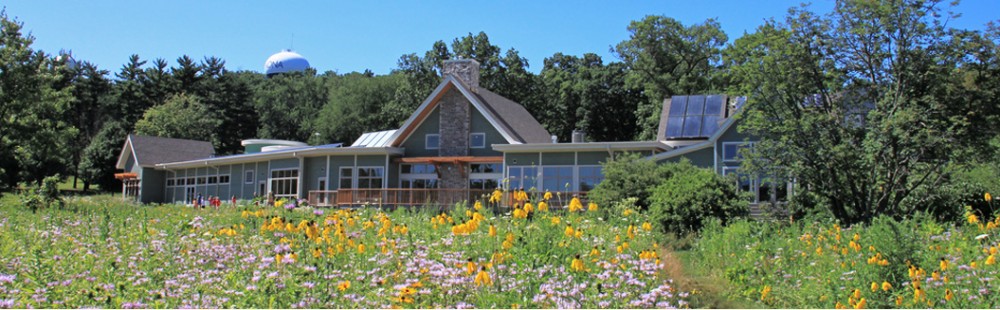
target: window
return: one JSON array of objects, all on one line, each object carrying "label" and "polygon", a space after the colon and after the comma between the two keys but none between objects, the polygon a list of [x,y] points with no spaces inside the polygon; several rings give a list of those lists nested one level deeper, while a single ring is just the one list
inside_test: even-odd
[{"label": "window", "polygon": [[511,166],[508,171],[509,185],[509,189],[529,189],[537,186],[536,182],[538,175],[537,176],[538,171],[537,167],[517,166]]},{"label": "window", "polygon": [[217,184],[218,182],[218,176],[210,176],[206,178],[208,178],[208,183],[206,184]]},{"label": "window", "polygon": [[469,167],[470,172],[469,181],[470,189],[477,190],[492,190],[500,187],[500,182],[503,178],[503,165],[500,163],[471,163]]},{"label": "window", "polygon": [[205,177],[198,177],[197,180],[197,184],[199,185],[206,184],[207,182],[207,178]]},{"label": "window", "polygon": [[271,170],[271,192],[273,192],[276,197],[298,198],[298,181],[299,171],[296,169],[285,169],[283,170]]},{"label": "window", "polygon": [[751,142],[723,142],[723,152],[722,157],[724,162],[737,162],[742,160],[743,158],[740,150],[746,148],[752,147],[753,143]]},{"label": "window", "polygon": [[361,189],[368,188],[382,188],[384,175],[384,167],[358,167],[357,184],[357,188]]},{"label": "window", "polygon": [[427,134],[425,137],[425,141],[426,149],[430,150],[433,149],[439,149],[440,147],[440,135],[438,134]]},{"label": "window", "polygon": [[542,191],[574,191],[575,189],[573,178],[573,166],[548,166],[543,168],[542,175]]},{"label": "window", "polygon": [[470,189],[475,190],[491,190],[499,188],[499,183],[498,179],[470,179]]},{"label": "window", "polygon": [[192,177],[187,179],[187,185],[195,185],[196,181],[196,179]]},{"label": "window", "polygon": [[352,184],[353,176],[353,168],[349,167],[340,167],[339,189],[346,189],[353,188]]},{"label": "window", "polygon": [[502,163],[474,163],[470,165],[470,173],[502,173]]},{"label": "window", "polygon": [[578,191],[589,191],[594,189],[594,187],[603,180],[603,172],[601,166],[580,166],[578,169],[579,187]]},{"label": "window", "polygon": [[254,170],[247,170],[246,172],[245,170],[244,183],[247,184],[253,184],[255,180],[254,179],[255,173],[254,175]]},{"label": "window", "polygon": [[749,192],[753,190],[753,184],[752,180],[748,174],[742,173],[738,173],[738,168],[740,167],[726,166],[723,169],[723,176],[727,176],[731,175],[735,178],[738,190],[746,192]]},{"label": "window", "polygon": [[175,186],[175,180],[171,178],[172,179],[167,179],[166,184],[167,187],[171,187]]},{"label": "window", "polygon": [[470,136],[470,148],[485,148],[486,143],[485,138],[486,138],[485,133],[471,133]]},{"label": "window", "polygon": [[400,169],[400,188],[438,188],[438,178],[436,166],[432,164],[401,164]]},{"label": "window", "polygon": [[229,184],[230,182],[230,176],[228,175],[220,175],[218,180],[219,184]]}]

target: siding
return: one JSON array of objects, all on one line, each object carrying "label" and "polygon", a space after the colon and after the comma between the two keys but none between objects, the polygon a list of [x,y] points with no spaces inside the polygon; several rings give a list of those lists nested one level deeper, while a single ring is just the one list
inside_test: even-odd
[{"label": "siding", "polygon": [[405,148],[405,156],[410,157],[438,156],[439,153],[437,149],[429,150],[426,149],[425,140],[425,134],[439,133],[440,124],[439,108],[435,107],[418,127],[412,131],[410,136],[400,145]]},{"label": "siding", "polygon": [[491,146],[494,144],[506,144],[508,143],[499,132],[499,131],[490,124],[486,118],[482,115],[478,109],[472,108],[471,111],[472,116],[470,133],[485,133],[485,148],[469,148],[469,155],[474,156],[500,156],[504,155],[500,152],[493,150]]}]

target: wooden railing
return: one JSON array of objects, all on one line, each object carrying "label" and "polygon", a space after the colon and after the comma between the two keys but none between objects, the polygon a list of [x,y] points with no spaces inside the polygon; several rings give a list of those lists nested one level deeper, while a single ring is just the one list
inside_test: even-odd
[{"label": "wooden railing", "polygon": [[[321,206],[349,206],[372,205],[399,206],[452,205],[461,202],[470,202],[478,200],[487,201],[494,190],[464,189],[424,189],[390,188],[388,189],[345,189],[328,191],[322,190],[309,191],[308,200],[310,205]],[[562,205],[568,204],[571,198],[575,195],[581,198],[586,204],[586,192],[553,192],[554,197],[549,203],[552,208],[558,208]],[[502,200],[506,206],[512,206],[516,203],[512,198],[512,192],[506,191]]]}]

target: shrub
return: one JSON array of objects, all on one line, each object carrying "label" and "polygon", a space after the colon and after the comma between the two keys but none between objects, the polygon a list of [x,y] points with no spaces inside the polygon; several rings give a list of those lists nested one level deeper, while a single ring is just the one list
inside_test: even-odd
[{"label": "shrub", "polygon": [[58,175],[51,176],[44,178],[40,187],[31,187],[26,189],[21,192],[20,197],[21,204],[27,207],[34,212],[41,208],[48,208],[55,204],[61,208],[63,205],[63,201],[59,194],[58,185],[62,178]]},{"label": "shrub", "polygon": [[670,176],[667,169],[653,161],[642,159],[639,154],[630,153],[619,156],[603,165],[604,180],[588,193],[588,198],[600,205],[611,206],[624,199],[632,197],[637,198],[636,205],[641,209],[647,209],[650,204],[649,199],[652,190]]},{"label": "shrub", "polygon": [[651,198],[650,213],[651,218],[660,222],[662,228],[667,232],[679,233],[696,232],[710,219],[718,219],[724,224],[731,219],[748,215],[748,203],[739,196],[735,184],[709,170],[696,167],[686,160],[677,163],[670,163],[661,166],[671,175],[664,182],[655,187]]}]

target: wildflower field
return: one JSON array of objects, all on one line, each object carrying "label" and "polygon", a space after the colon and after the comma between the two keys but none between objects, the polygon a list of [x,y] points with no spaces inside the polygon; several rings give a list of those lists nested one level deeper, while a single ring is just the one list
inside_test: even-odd
[{"label": "wildflower field", "polygon": [[985,222],[973,213],[967,213],[965,222],[944,224],[922,216],[900,221],[884,217],[875,219],[871,224],[844,228],[832,223],[787,223],[740,221],[721,227],[717,223],[704,229],[693,256],[703,264],[715,266],[717,276],[726,278],[731,286],[729,297],[752,301],[763,307],[779,308],[993,308],[1000,305],[1000,265],[996,264],[1000,240],[1000,218]]},{"label": "wildflower field", "polygon": [[356,209],[287,208],[280,201],[277,206],[256,207],[246,204],[233,207],[198,209],[175,205],[149,206],[125,204],[109,196],[71,198],[63,208],[40,209],[34,214],[10,195],[0,200],[0,307],[221,308],[388,308],[392,307],[499,308],[644,308],[687,307],[688,293],[672,284],[662,271],[653,230],[645,215],[631,210],[616,210],[520,194],[524,208],[502,209],[489,202],[451,208],[444,212],[420,208],[384,211],[374,206]]}]

